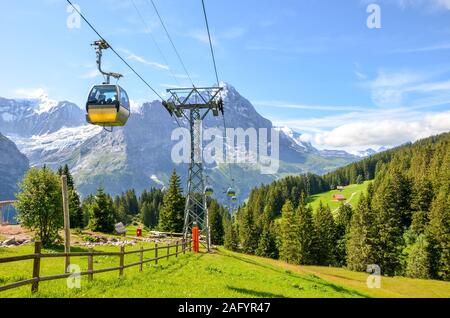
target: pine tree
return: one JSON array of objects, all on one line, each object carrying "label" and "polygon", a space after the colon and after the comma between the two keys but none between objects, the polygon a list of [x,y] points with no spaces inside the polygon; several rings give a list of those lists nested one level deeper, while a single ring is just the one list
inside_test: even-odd
[{"label": "pine tree", "polygon": [[411,203],[411,209],[413,210],[411,227],[415,234],[419,235],[424,233],[426,225],[428,224],[428,215],[434,195],[431,182],[422,176],[414,183],[413,193]]},{"label": "pine tree", "polygon": [[429,255],[428,243],[424,235],[420,235],[417,239],[410,252],[407,259],[406,272],[406,276],[413,278],[417,278],[426,279],[431,278],[431,267]]},{"label": "pine tree", "polygon": [[448,185],[443,185],[440,190],[437,196],[433,202],[429,217],[430,220],[425,232],[429,244],[429,248],[431,267],[432,277],[439,278],[445,280],[450,280],[450,196],[448,188]]},{"label": "pine tree", "polygon": [[180,233],[183,229],[184,213],[184,206],[185,202],[180,184],[180,180],[174,169],[171,176],[169,182],[169,186],[166,192],[164,197],[163,204],[159,217],[159,226],[158,226],[161,231],[170,232]]},{"label": "pine tree", "polygon": [[299,220],[290,200],[287,200],[283,206],[281,214],[282,214],[280,233],[281,241],[280,254],[280,258],[286,262],[296,264],[300,264],[300,253],[299,230]]},{"label": "pine tree", "polygon": [[131,221],[131,217],[127,214],[127,210],[128,211],[125,197],[123,194],[120,196],[116,196],[114,199],[114,204],[115,220],[124,224],[125,225],[129,224]]},{"label": "pine tree", "polygon": [[241,210],[242,212],[242,221],[239,232],[241,240],[242,248],[242,252],[250,254],[255,254],[256,250],[258,246],[258,242],[259,234],[257,229],[252,211],[246,207]]},{"label": "pine tree", "polygon": [[94,201],[91,207],[91,215],[89,227],[94,231],[106,233],[110,233],[114,231],[114,216],[113,203],[111,197],[105,193],[102,187],[98,187]]},{"label": "pine tree", "polygon": [[258,247],[255,254],[262,257],[266,257],[276,259],[278,256],[278,250],[276,244],[276,239],[275,235],[273,222],[270,222],[268,218],[265,220],[268,221],[264,224],[261,236],[258,243]]},{"label": "pine tree", "polygon": [[[63,174],[66,175],[67,179],[67,185],[69,189],[73,189],[75,188],[74,181],[67,164],[66,163],[62,169],[62,174],[60,174],[60,177]],[[58,171],[59,173],[59,170]]]},{"label": "pine tree", "polygon": [[219,205],[216,200],[211,200],[208,209],[209,222],[210,226],[211,236],[211,243],[215,245],[222,245],[224,242],[224,236],[223,215],[221,209]]},{"label": "pine tree", "polygon": [[139,206],[137,198],[134,189],[129,189],[131,190],[126,191],[125,195],[126,213],[135,216],[133,215],[137,215],[139,212]]},{"label": "pine tree", "polygon": [[295,218],[296,218],[298,242],[298,263],[306,265],[313,264],[315,260],[316,236],[315,236],[313,216],[312,208],[306,205],[306,199],[304,193],[302,193],[300,199],[298,209],[297,207]]},{"label": "pine tree", "polygon": [[336,236],[335,259],[337,266],[346,266],[346,248],[349,237],[351,221],[353,213],[352,207],[348,204],[342,204],[339,208],[337,212],[336,221],[335,219],[336,227]]},{"label": "pine tree", "polygon": [[334,258],[336,239],[336,230],[333,216],[330,209],[328,205],[324,206],[321,201],[319,206],[315,213],[313,218],[314,222],[315,234],[316,241],[315,252],[315,260],[318,265],[329,265],[334,264]]},{"label": "pine tree", "polygon": [[363,193],[359,199],[358,205],[353,214],[350,226],[349,239],[347,245],[347,265],[350,270],[361,271],[365,271],[368,265],[373,264],[373,245],[374,227],[373,229],[374,219],[371,207],[370,200]]},{"label": "pine tree", "polygon": [[144,202],[141,207],[141,211],[142,221],[144,225],[151,229],[155,228],[157,224],[158,219],[157,216],[157,209],[152,202]]},{"label": "pine tree", "polygon": [[373,245],[374,249],[375,263],[381,267],[383,274],[392,275],[398,274],[401,268],[400,255],[404,247],[403,234],[403,228],[409,223],[408,218],[410,212],[409,201],[404,201],[409,199],[408,191],[409,192],[407,180],[397,171],[393,171],[393,175],[389,175],[383,182],[377,190],[374,200],[374,209],[376,217],[377,242]]},{"label": "pine tree", "polygon": [[62,168],[61,165],[58,169],[58,176],[66,175],[67,181],[67,185],[69,204],[70,226],[72,228],[78,228],[82,229],[85,225],[84,221],[83,212],[81,205],[81,201],[75,187],[74,181],[67,164],[65,164]]},{"label": "pine tree", "polygon": [[225,228],[224,247],[229,250],[234,251],[238,251],[239,249],[239,242],[238,235],[235,224],[230,220],[226,225]]},{"label": "pine tree", "polygon": [[85,225],[84,220],[83,210],[81,206],[80,198],[76,191],[74,189],[70,189],[72,190],[69,190],[69,203],[70,223],[70,227],[73,228],[83,229]]},{"label": "pine tree", "polygon": [[91,214],[91,208],[95,200],[95,196],[91,194],[90,194],[83,200],[82,204],[83,220],[83,222],[84,226],[88,226],[90,222]]},{"label": "pine tree", "polygon": [[358,184],[362,184],[364,181],[364,179],[362,175],[360,174],[359,174],[356,179],[356,183]]}]

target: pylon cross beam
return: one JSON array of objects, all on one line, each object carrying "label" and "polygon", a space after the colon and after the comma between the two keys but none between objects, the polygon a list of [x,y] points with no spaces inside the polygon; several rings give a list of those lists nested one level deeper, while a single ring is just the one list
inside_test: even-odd
[{"label": "pylon cross beam", "polygon": [[220,96],[220,92],[224,89],[221,87],[192,87],[190,88],[182,88],[166,89],[170,96],[168,100],[163,102],[163,106],[168,110],[170,114],[179,117],[184,117],[189,124],[191,145],[188,178],[187,194],[184,215],[184,226],[183,231],[185,239],[190,234],[194,226],[198,226],[202,234],[206,239],[206,247],[209,252],[211,246],[208,213],[206,196],[204,192],[205,184],[203,175],[202,138],[201,123],[211,110],[214,116],[218,116],[220,111],[223,115],[223,102]]}]

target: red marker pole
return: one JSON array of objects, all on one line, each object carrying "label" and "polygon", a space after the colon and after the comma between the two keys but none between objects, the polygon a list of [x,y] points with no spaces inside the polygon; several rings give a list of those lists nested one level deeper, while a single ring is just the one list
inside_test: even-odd
[{"label": "red marker pole", "polygon": [[199,252],[199,228],[196,226],[195,225],[192,229],[192,233],[193,247],[194,252],[197,253]]}]

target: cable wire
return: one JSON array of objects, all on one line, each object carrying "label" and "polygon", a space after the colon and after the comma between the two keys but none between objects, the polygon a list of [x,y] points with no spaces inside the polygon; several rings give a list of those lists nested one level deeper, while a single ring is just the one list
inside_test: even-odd
[{"label": "cable wire", "polygon": [[[194,88],[195,86],[189,73],[176,47],[165,25],[161,15],[160,14],[153,0],[151,0],[152,5],[157,15],[162,26],[165,31],[166,35],[167,36],[178,59],[191,83]],[[147,0],[147,4],[150,5],[148,0]]]},{"label": "cable wire", "polygon": [[107,43],[108,43],[109,47],[116,55],[144,84],[157,95],[160,99],[164,101],[164,99],[143,77],[126,61],[104,38],[85,17],[72,3],[70,0],[66,0],[72,7],[88,25],[99,37],[99,38]]},{"label": "cable wire", "polygon": [[[211,54],[212,58],[217,85],[219,88],[220,84],[216,62],[214,51],[212,41],[207,14],[204,0],[202,0],[202,5],[204,17],[209,41],[210,49]],[[227,129],[225,118],[225,114],[223,112],[222,115],[224,131],[224,138],[228,143],[228,139],[226,131]],[[234,180],[230,163],[227,163],[229,171],[229,174],[232,181],[233,189],[234,187]],[[220,97],[221,96],[221,92],[219,92]],[[234,148],[233,146],[233,150],[234,152]]]},{"label": "cable wire", "polygon": [[132,3],[138,15],[146,30],[146,32],[151,38],[155,46],[159,52],[164,62],[167,66],[174,80],[179,87],[181,85],[180,84],[175,75],[173,72],[172,68],[169,67],[169,64],[163,52],[158,44],[143,16],[137,6],[134,0],[130,0]]},{"label": "cable wire", "polygon": [[211,37],[208,20],[206,11],[205,4],[204,0],[202,0],[202,4],[203,10],[206,26],[208,36],[210,47],[214,68],[217,84],[218,88],[220,86],[219,83],[219,79],[218,74],[215,57]]}]

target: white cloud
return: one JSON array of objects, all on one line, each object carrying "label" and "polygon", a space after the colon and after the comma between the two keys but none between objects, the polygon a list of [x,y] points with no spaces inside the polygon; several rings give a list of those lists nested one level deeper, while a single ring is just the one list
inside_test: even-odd
[{"label": "white cloud", "polygon": [[172,84],[162,83],[158,85],[162,86],[160,87],[167,88],[185,88],[185,86],[181,85]]},{"label": "white cloud", "polygon": [[[211,40],[213,45],[218,45],[221,40],[233,40],[241,37],[247,32],[246,28],[242,27],[232,27],[218,34],[214,33],[211,34]],[[209,44],[209,40],[207,32],[205,29],[193,29],[186,34],[187,36],[192,38],[200,42],[205,44]]]},{"label": "white cloud", "polygon": [[432,2],[434,2],[436,6],[447,9],[448,10],[450,10],[450,0],[432,0]]},{"label": "white cloud", "polygon": [[38,98],[47,97],[48,95],[46,89],[42,88],[19,88],[14,90],[14,95],[19,98],[35,99]]},{"label": "white cloud", "polygon": [[389,73],[381,71],[374,80],[372,80],[369,84],[371,91],[371,97],[374,104],[381,107],[392,107],[399,106],[402,104],[405,91],[412,85],[416,84],[422,79],[419,75],[407,72],[395,73]]},{"label": "white cloud", "polygon": [[101,75],[99,71],[97,70],[99,69],[93,69],[89,71],[81,76],[81,78],[87,79],[94,78],[95,78]]},{"label": "white cloud", "polygon": [[[447,93],[450,89],[450,81],[437,81],[429,80],[435,75],[431,74],[421,74],[407,71],[401,72],[392,72],[380,71],[374,79],[363,82],[362,86],[368,88],[371,93],[371,98],[374,105],[381,107],[399,107],[404,105],[408,102],[410,105],[409,97],[413,96],[417,100],[421,97],[429,97],[432,92],[434,94],[440,92]],[[432,96],[436,98],[438,96],[434,95]]]},{"label": "white cloud", "polygon": [[[397,5],[401,8],[403,9],[412,8],[419,8],[424,7],[428,8],[432,10],[450,10],[450,0],[394,0],[396,1],[390,0],[380,0],[378,1],[383,2],[389,4],[393,3]],[[371,3],[374,1],[372,0],[364,0],[363,3]]]},{"label": "white cloud", "polygon": [[167,65],[151,61],[149,61],[143,57],[135,54],[128,50],[123,49],[119,50],[123,52],[128,55],[127,56],[126,59],[133,61],[135,61],[142,64],[150,66],[157,69],[165,70],[169,70],[169,66]]},{"label": "white cloud", "polygon": [[371,147],[388,146],[395,146],[407,142],[416,140],[441,133],[450,131],[450,111],[438,113],[431,113],[414,120],[387,119],[381,120],[367,120],[344,124],[328,131],[305,134],[301,137],[303,141],[308,141],[321,148],[325,148],[342,149],[350,151],[357,149],[363,149]]},{"label": "white cloud", "polygon": [[441,43],[439,44],[426,46],[413,48],[405,49],[397,49],[392,51],[391,53],[411,53],[428,52],[444,50],[450,50],[450,43]]},{"label": "white cloud", "polygon": [[[188,32],[187,36],[188,36],[200,42],[205,44],[209,44],[209,40],[208,35],[206,30],[200,29],[195,29]],[[213,35],[211,38],[213,45],[217,45],[217,41],[215,37]]]},{"label": "white cloud", "polygon": [[256,106],[281,108],[290,109],[316,110],[321,111],[365,111],[366,108],[354,106],[348,106],[326,105],[315,105],[299,104],[281,101],[252,101],[252,104]]},{"label": "white cloud", "polygon": [[224,31],[220,36],[221,38],[228,39],[234,39],[238,38],[242,36],[246,33],[246,29],[243,27],[233,27],[229,29]]}]

